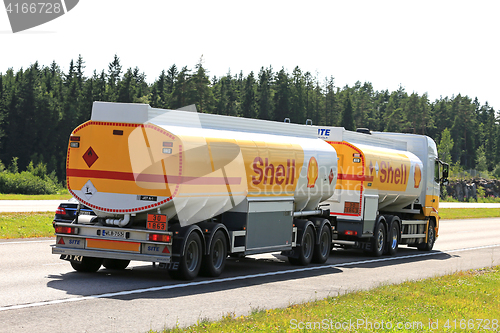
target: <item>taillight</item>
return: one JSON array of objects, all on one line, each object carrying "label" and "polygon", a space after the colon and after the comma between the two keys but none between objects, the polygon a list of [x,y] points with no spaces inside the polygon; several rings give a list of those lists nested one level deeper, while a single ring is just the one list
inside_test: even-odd
[{"label": "taillight", "polygon": [[55,226],[55,233],[64,234],[74,234],[74,235],[78,234],[78,228],[73,227],[61,226]]},{"label": "taillight", "polygon": [[149,241],[153,241],[169,243],[171,242],[171,235],[161,234],[148,234],[148,239]]},{"label": "taillight", "polygon": [[348,236],[355,236],[357,235],[357,231],[347,230],[343,232],[345,233],[344,234]]},{"label": "taillight", "polygon": [[56,214],[61,215],[66,215],[66,211],[64,207],[59,206],[56,210]]},{"label": "taillight", "polygon": [[70,147],[73,148],[79,148],[80,142],[80,136],[75,136],[71,135],[70,138]]}]

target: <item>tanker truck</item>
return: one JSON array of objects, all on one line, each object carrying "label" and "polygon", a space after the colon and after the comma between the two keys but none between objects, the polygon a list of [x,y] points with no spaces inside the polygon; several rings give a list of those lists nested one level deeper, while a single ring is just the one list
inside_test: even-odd
[{"label": "tanker truck", "polygon": [[[346,131],[341,128],[321,128],[312,126],[153,108],[146,104],[94,102],[90,120],[76,128],[70,136],[66,164],[67,188],[80,205],[72,223],[55,221],[56,242],[51,251],[69,261],[76,271],[95,272],[102,266],[113,269],[124,269],[133,260],[156,263],[175,278],[190,280],[199,275],[218,277],[224,269],[227,256],[241,256],[279,251],[294,265],[307,265],[312,262],[323,263],[328,259],[333,245],[360,247],[379,255],[385,252],[394,253],[399,243],[431,248],[435,238],[428,230],[437,231],[439,220],[436,201],[431,210],[418,204],[431,192],[420,190],[431,171],[419,156],[409,151],[410,144],[384,133],[368,135]],[[369,173],[376,169],[377,173],[389,175],[400,184],[404,179],[406,188],[385,187]],[[390,243],[392,221],[398,221],[397,241]],[[93,215],[79,214],[81,207],[92,209]],[[352,158],[361,160],[351,166],[347,162],[353,150]],[[417,170],[420,174],[419,186],[415,187]],[[373,145],[375,135],[380,145]]]},{"label": "tanker truck", "polygon": [[282,251],[293,265],[308,265],[311,261],[321,263],[327,261],[331,248],[332,226],[328,210],[319,208],[319,204],[333,195],[337,179],[337,156],[334,147],[317,137],[314,127],[292,124],[152,108],[148,105],[94,102],[90,120],[76,128],[70,136],[66,165],[67,189],[81,205],[92,209],[94,215],[78,215],[71,223],[54,222],[56,242],[51,251],[69,261],[76,271],[96,271],[103,265],[108,268],[124,269],[131,260],[154,262],[167,269],[174,278],[192,279],[198,275],[217,276],[222,272],[227,257]]},{"label": "tanker truck", "polygon": [[384,254],[395,255],[400,243],[423,250],[431,250],[438,235],[439,225],[439,206],[440,186],[447,183],[449,165],[439,160],[435,142],[427,136],[411,134],[379,132],[372,132],[367,129],[359,129],[355,132],[336,127],[317,127],[317,135],[335,148],[338,160],[338,179],[334,194],[323,203],[325,208],[329,209],[332,217],[333,243],[338,246],[360,248],[377,256]]}]

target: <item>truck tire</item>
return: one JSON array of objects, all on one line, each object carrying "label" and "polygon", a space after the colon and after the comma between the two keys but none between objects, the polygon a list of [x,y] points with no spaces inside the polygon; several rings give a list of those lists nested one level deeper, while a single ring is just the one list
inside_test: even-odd
[{"label": "truck tire", "polygon": [[81,262],[79,263],[75,262],[71,262],[71,265],[76,271],[81,272],[93,273],[98,271],[102,265],[103,259],[99,258],[89,257],[83,257]]},{"label": "truck tire", "polygon": [[388,234],[388,241],[387,245],[388,249],[387,250],[388,254],[392,256],[396,254],[398,250],[399,240],[399,224],[397,220],[398,219],[393,219],[391,225],[390,230]]},{"label": "truck tire", "polygon": [[430,220],[428,224],[427,237],[427,242],[419,243],[417,246],[418,249],[424,251],[431,251],[433,247],[436,238],[435,236],[435,232],[434,221]]},{"label": "truck tire", "polygon": [[328,224],[324,224],[320,232],[319,239],[319,243],[315,246],[313,255],[312,262],[321,264],[326,262],[328,260],[332,246],[332,239],[329,226]]},{"label": "truck tire", "polygon": [[200,237],[198,233],[193,231],[189,235],[186,241],[184,254],[180,258],[178,269],[176,270],[169,271],[169,273],[174,279],[190,280],[194,279],[198,274],[200,270],[202,259],[202,243]]},{"label": "truck tire", "polygon": [[130,261],[131,260],[112,259],[104,259],[103,262],[103,266],[108,269],[117,270],[124,270],[129,265]]},{"label": "truck tire", "polygon": [[219,230],[214,235],[210,245],[209,254],[203,256],[201,269],[200,274],[204,276],[215,277],[219,276],[222,272],[224,268],[227,256],[227,243],[226,238],[223,232]]},{"label": "truck tire", "polygon": [[383,254],[386,241],[386,233],[384,224],[379,222],[376,227],[375,229],[374,236],[371,241],[371,251],[373,256],[378,257],[382,255]]},{"label": "truck tire", "polygon": [[298,252],[298,258],[288,257],[290,264],[304,266],[308,265],[311,261],[313,256],[314,250],[314,232],[311,226],[307,226],[303,233],[300,244],[296,249]]}]

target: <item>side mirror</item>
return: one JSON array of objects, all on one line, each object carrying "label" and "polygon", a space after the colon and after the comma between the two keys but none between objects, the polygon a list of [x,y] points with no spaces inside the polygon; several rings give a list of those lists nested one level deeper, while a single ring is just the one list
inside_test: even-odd
[{"label": "side mirror", "polygon": [[446,163],[440,161],[440,164],[441,162],[443,168],[441,182],[442,185],[448,185],[449,167],[450,166]]},{"label": "side mirror", "polygon": [[449,175],[448,167],[446,164],[443,170],[443,178],[446,179],[447,179]]}]

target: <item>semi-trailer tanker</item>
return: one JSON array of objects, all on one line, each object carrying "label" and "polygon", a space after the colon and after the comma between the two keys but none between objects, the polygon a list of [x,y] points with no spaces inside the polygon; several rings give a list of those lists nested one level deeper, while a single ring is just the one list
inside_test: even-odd
[{"label": "semi-trailer tanker", "polygon": [[362,248],[378,256],[384,253],[395,254],[400,243],[417,247],[422,250],[431,250],[438,235],[439,223],[439,204],[440,186],[448,180],[448,165],[439,160],[435,143],[432,139],[424,135],[378,132],[372,132],[367,129],[360,129],[356,132],[347,131],[343,128],[316,127],[318,136],[335,148],[338,159],[338,178],[334,195],[327,199],[324,207],[329,209],[331,215],[335,217],[334,222],[333,243],[340,246]]},{"label": "semi-trailer tanker", "polygon": [[97,216],[78,216],[72,224],[55,222],[57,239],[53,252],[71,261],[73,268],[82,271],[95,271],[102,265],[113,268],[126,267],[129,260],[159,262],[176,276],[185,279],[195,278],[200,269],[207,275],[216,276],[222,272],[227,255],[243,255],[277,251],[283,251],[295,265],[326,261],[330,252],[332,231],[329,211],[318,208],[320,203],[333,195],[337,178],[337,156],[334,148],[316,135],[316,130],[310,126],[151,108],[147,105],[97,102],[93,105],[91,120],[77,127],[71,134],[67,155],[67,189],[80,203],[92,209]]},{"label": "semi-trailer tanker", "polygon": [[[327,128],[182,111],[157,109],[141,104],[94,102],[91,120],[76,128],[71,134],[67,155],[67,187],[77,201],[94,211],[94,216],[76,214],[73,223],[53,222],[57,237],[52,252],[69,261],[76,271],[96,271],[103,265],[108,268],[124,269],[131,260],[154,262],[167,269],[175,278],[192,279],[198,275],[219,276],[224,268],[226,257],[281,251],[293,265],[306,265],[311,262],[322,263],[328,259],[332,245],[361,247],[380,256],[384,251],[394,254],[399,242],[431,249],[439,223],[436,194],[429,198],[434,203],[428,207],[422,205],[431,191],[421,191],[434,167],[435,155],[423,156],[436,151],[413,152],[411,143],[384,133],[363,134],[346,131],[341,128]],[[427,137],[415,136],[417,142],[434,143]],[[387,185],[389,179],[399,188]]]}]

